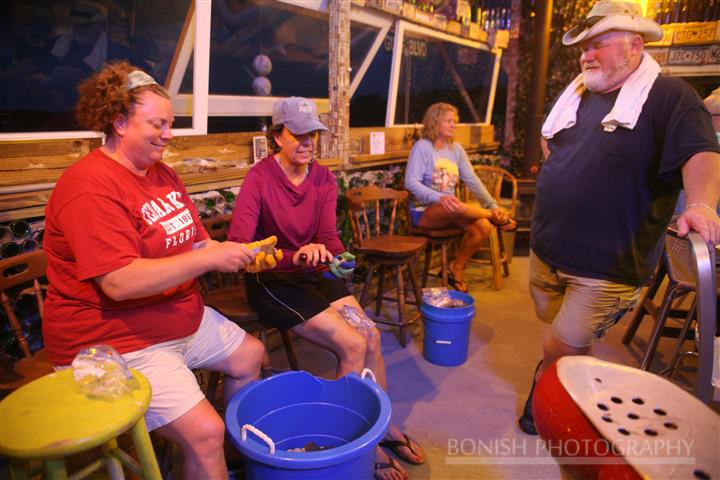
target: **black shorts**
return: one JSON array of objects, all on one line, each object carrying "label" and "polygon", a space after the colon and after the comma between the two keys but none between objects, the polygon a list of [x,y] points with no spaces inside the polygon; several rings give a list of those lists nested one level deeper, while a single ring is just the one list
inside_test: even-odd
[{"label": "black shorts", "polygon": [[287,272],[283,273],[266,272],[254,274],[245,274],[245,285],[248,301],[251,306],[258,314],[262,322],[269,326],[285,330],[289,329],[315,316],[330,307],[332,302],[351,295],[343,282],[338,279],[331,279],[324,277],[322,272],[300,273]]}]

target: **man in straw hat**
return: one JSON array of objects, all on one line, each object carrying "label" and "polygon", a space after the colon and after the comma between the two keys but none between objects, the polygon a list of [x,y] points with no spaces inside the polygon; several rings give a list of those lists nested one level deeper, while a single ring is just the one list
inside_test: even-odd
[{"label": "man in straw hat", "polygon": [[720,151],[707,110],[694,90],[685,81],[660,74],[660,67],[644,50],[644,42],[662,39],[661,26],[643,16],[638,4],[628,1],[597,0],[586,19],[563,36],[563,44],[581,46],[580,64],[582,72],[558,97],[542,127],[544,163],[537,180],[537,192],[531,236],[530,289],[539,318],[553,325],[543,345],[544,357],[538,365],[532,387],[519,423],[525,433],[536,434],[532,412],[532,397],[535,379],[560,356],[586,354],[595,339],[600,337],[636,303],[641,289],[660,259],[664,233],[670,221],[680,188],[686,188],[687,204],[677,223],[681,236],[694,229],[708,242],[720,242],[720,222],[714,208],[719,198]]}]

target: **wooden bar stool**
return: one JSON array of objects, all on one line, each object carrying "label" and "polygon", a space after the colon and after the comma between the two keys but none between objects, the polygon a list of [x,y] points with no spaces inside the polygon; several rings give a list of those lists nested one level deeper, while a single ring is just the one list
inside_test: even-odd
[{"label": "wooden bar stool", "polygon": [[[407,344],[406,331],[408,326],[420,316],[419,305],[422,300],[422,295],[416,278],[414,266],[418,253],[425,249],[428,242],[426,238],[399,234],[397,216],[399,203],[407,200],[408,192],[370,186],[348,190],[346,194],[351,221],[354,251],[362,256],[362,260],[368,264],[368,271],[359,304],[363,307],[368,303],[370,285],[374,272],[379,268],[378,287],[376,297],[376,315],[380,315],[384,294],[384,276],[386,267],[396,269],[396,277],[397,299],[388,299],[398,302],[398,323],[375,319],[376,322],[400,327],[400,343],[404,348]],[[404,319],[404,310],[406,302],[403,270],[408,269],[410,280],[418,307],[418,313],[409,320]]]},{"label": "wooden bar stool", "polygon": [[[10,457],[13,478],[17,480],[29,479],[37,473],[30,469],[30,461],[43,461],[45,478],[51,480],[67,478],[65,457],[101,446],[102,457],[73,475],[73,479],[82,478],[105,466],[111,479],[124,479],[123,466],[144,479],[162,479],[144,418],[151,399],[151,388],[144,376],[135,370],[131,370],[140,387],[115,400],[93,399],[78,391],[73,376],[73,369],[68,368],[37,379],[16,390],[0,402],[0,454]],[[130,431],[139,463],[126,453],[118,448],[117,437],[126,431]]]}]

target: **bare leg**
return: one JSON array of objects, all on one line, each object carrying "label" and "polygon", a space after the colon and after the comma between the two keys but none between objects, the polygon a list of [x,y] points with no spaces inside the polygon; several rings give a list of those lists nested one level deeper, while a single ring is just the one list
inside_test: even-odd
[{"label": "bare leg", "polygon": [[260,368],[262,364],[265,351],[264,345],[255,337],[247,333],[240,346],[226,358],[217,364],[207,367],[211,370],[223,372],[225,375],[223,382],[224,386],[223,395],[224,404],[227,405],[235,392],[249,382],[260,378]]},{"label": "bare leg", "polygon": [[478,250],[482,244],[490,235],[493,227],[488,220],[483,218],[478,220],[464,228],[467,233],[464,239],[459,251],[454,261],[449,266],[452,273],[457,281],[463,283],[463,271],[468,261]]},{"label": "bare leg", "polygon": [[434,204],[426,208],[418,224],[419,227],[425,228],[440,229],[454,226],[464,228],[480,219],[488,219],[493,217],[492,210],[485,209],[474,203],[463,203],[461,208],[457,211],[453,213],[449,213],[439,204]]},{"label": "bare leg", "polygon": [[[364,364],[364,368],[370,369],[375,376],[378,384],[387,392],[387,375],[381,348],[381,344],[379,331],[375,328],[371,330],[358,332],[365,338],[366,344],[366,352]],[[343,305],[348,305],[357,309],[361,312],[364,312],[353,295],[351,295],[337,300],[331,304],[335,309],[339,312]],[[362,370],[361,368],[358,373]]]},{"label": "bare leg", "polygon": [[339,361],[336,371],[336,379],[352,372],[360,373],[364,367],[367,350],[367,343],[362,335],[345,321],[337,310],[331,306],[305,322],[292,328],[299,336],[330,350],[336,355]]},{"label": "bare leg", "polygon": [[[387,375],[381,348],[381,341],[379,331],[375,328],[360,332],[363,336],[366,342],[367,350],[364,367],[370,369],[376,377],[377,383],[383,390],[387,391]],[[362,312],[363,310],[355,298],[351,295],[337,300],[331,304],[339,312],[343,305],[348,305],[356,308]],[[408,448],[404,447],[400,447],[405,456],[419,462],[423,461],[425,457],[421,449],[417,444],[413,444],[413,449],[422,455],[416,455]],[[386,439],[404,441],[405,437],[395,424],[391,423]],[[380,449],[380,455],[377,456],[377,462],[388,463],[384,453]],[[377,475],[383,478],[393,478],[392,475]]]},{"label": "bare leg", "polygon": [[475,254],[482,243],[491,233],[492,226],[488,219],[493,217],[492,211],[471,203],[462,203],[463,207],[457,212],[450,214],[439,204],[430,205],[423,213],[418,226],[425,228],[433,228],[438,229],[450,227],[459,227],[464,229],[466,234],[457,256],[449,266],[452,275],[459,284],[458,288],[467,289],[463,279],[463,271],[469,259]]},{"label": "bare leg", "polygon": [[228,479],[228,473],[223,453],[224,431],[224,423],[215,410],[207,400],[203,400],[178,419],[157,429],[158,433],[179,445],[183,453],[183,470],[184,478],[191,480],[200,478],[207,479]]},{"label": "bare leg", "polygon": [[543,348],[544,356],[540,367],[536,376],[538,380],[547,367],[560,358],[565,356],[580,355],[585,355],[590,350],[590,346],[581,348],[570,346],[557,338],[550,332],[546,337],[543,344]]},{"label": "bare leg", "polygon": [[[246,334],[242,342],[238,348],[222,361],[207,368],[211,370],[222,372],[225,374],[223,381],[223,402],[226,407],[233,395],[244,385],[260,378],[260,369],[266,355],[265,347],[262,342],[250,334]],[[241,458],[240,454],[234,447],[228,438],[224,445],[224,455],[223,462],[237,460]]]}]

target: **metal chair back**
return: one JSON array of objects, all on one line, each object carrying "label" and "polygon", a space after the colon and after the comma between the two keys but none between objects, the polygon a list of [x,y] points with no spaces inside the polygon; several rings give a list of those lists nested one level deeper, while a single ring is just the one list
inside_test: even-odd
[{"label": "metal chair back", "polygon": [[717,298],[715,248],[709,248],[697,232],[690,232],[686,238],[679,237],[675,229],[668,229],[666,240],[666,250],[668,254],[668,271],[672,270],[678,280],[692,283],[695,287],[696,297],[695,301],[696,307],[699,357],[697,379],[694,389],[694,393],[702,402],[709,403],[713,396],[712,377],[715,337],[718,331]]},{"label": "metal chair back", "polygon": [[678,237],[675,229],[669,227],[665,242],[665,248],[664,252],[667,271],[671,281],[675,283],[681,284],[683,289],[690,290],[696,290],[696,274],[694,266],[694,259],[691,246],[687,238],[682,238]]}]

